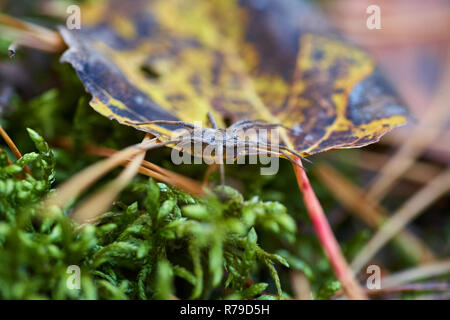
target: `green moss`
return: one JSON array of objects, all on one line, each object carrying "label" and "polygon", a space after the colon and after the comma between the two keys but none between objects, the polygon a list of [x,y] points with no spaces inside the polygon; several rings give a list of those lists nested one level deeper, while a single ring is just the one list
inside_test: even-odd
[{"label": "green moss", "polygon": [[[258,246],[256,228],[278,231],[280,237],[288,238],[294,235],[293,221],[283,206],[255,200],[244,201],[240,194],[230,188],[225,188],[229,200],[222,202],[212,194],[207,199],[197,199],[155,181],[136,178],[124,193],[135,195],[136,201],[129,204],[120,203],[110,212],[106,213],[98,224],[80,229],[62,212],[49,212],[39,209],[39,199],[49,192],[54,175],[54,158],[48,146],[36,132],[29,130],[30,136],[35,143],[38,152],[29,154],[9,166],[5,165],[1,168],[0,175],[8,178],[2,191],[2,205],[8,214],[2,215],[0,257],[0,297],[10,299],[49,298],[59,299],[72,298],[132,298],[169,298],[178,294],[174,285],[174,277],[183,278],[191,289],[190,298],[219,298],[225,295],[228,289],[244,298],[259,294],[263,285],[247,288],[247,281],[252,278],[252,273],[259,265],[267,267],[276,285],[278,294],[282,294],[279,277],[273,264],[280,263],[288,267],[287,262],[280,256],[268,253]],[[82,289],[78,291],[67,288],[66,282],[69,275],[65,272],[70,265],[78,265],[82,270]],[[29,175],[23,180],[16,177],[25,164],[33,165],[33,172],[40,170],[39,178],[34,178]]]},{"label": "green moss", "polygon": [[[270,177],[258,175],[257,166],[227,166],[227,178],[241,183],[240,191],[227,187],[220,194],[225,193],[225,200],[211,192],[206,198],[198,199],[166,185],[138,176],[130,183],[112,208],[97,225],[80,229],[69,217],[72,206],[62,212],[55,209],[44,213],[41,208],[42,202],[52,189],[98,159],[82,152],[82,147],[89,143],[117,149],[139,142],[143,137],[143,133],[100,116],[88,106],[89,98],[71,70],[59,65],[55,69],[63,84],[26,102],[16,97],[13,102],[14,111],[2,119],[2,124],[24,154],[23,158],[7,166],[7,158],[15,159],[10,153],[0,153],[0,298],[21,299],[43,298],[48,299],[167,299],[171,297],[209,299],[267,299],[293,296],[289,273],[293,270],[301,270],[309,277],[315,289],[336,279],[313,233],[300,233],[297,225],[309,224],[296,185],[290,165],[282,161],[280,174]],[[170,169],[192,177],[202,175],[206,166],[198,165],[175,167],[167,160],[168,150],[151,151],[151,161]],[[68,289],[66,282],[71,275],[66,269],[73,264],[81,268],[81,290]],[[61,138],[70,138],[74,143],[73,151],[49,146],[42,137],[56,145]],[[122,169],[116,169],[87,192],[91,192],[113,178]],[[25,175],[23,169],[26,164],[32,169],[32,175]]]}]

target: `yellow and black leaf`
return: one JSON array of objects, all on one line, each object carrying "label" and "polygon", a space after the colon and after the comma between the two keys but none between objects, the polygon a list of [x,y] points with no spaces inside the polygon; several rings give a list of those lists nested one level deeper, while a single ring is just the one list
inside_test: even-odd
[{"label": "yellow and black leaf", "polygon": [[[221,126],[243,119],[257,119],[282,123],[292,129],[284,138],[283,142],[305,156],[332,149],[360,147],[377,141],[384,133],[406,122],[407,110],[380,74],[373,61],[365,52],[347,43],[327,25],[326,21],[309,2],[296,0],[168,0],[132,1],[108,0],[83,9],[84,24],[82,30],[59,29],[69,48],[61,59],[72,64],[86,88],[93,96],[91,106],[103,115],[127,125],[154,120],[206,121],[208,111],[213,114]],[[156,133],[167,133],[177,127],[148,125],[134,126],[138,129]]]}]

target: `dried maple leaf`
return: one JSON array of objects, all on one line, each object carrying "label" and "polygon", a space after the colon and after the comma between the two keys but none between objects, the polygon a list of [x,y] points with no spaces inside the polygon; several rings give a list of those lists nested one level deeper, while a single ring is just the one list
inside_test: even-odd
[{"label": "dried maple leaf", "polygon": [[[293,129],[284,136],[284,143],[306,156],[331,149],[360,147],[378,141],[383,134],[406,121],[407,111],[379,73],[373,61],[366,53],[342,40],[327,24],[324,18],[307,3],[296,0],[263,1],[249,0],[234,1],[226,0],[171,0],[133,1],[133,5],[119,0],[100,2],[83,9],[83,30],[60,30],[68,48],[61,60],[72,64],[86,88],[93,96],[91,106],[100,113],[121,123],[160,120],[205,121],[208,112],[212,112],[222,125],[244,119],[260,119],[270,122],[279,122]],[[166,134],[169,126],[134,126],[141,131],[155,130]]]}]

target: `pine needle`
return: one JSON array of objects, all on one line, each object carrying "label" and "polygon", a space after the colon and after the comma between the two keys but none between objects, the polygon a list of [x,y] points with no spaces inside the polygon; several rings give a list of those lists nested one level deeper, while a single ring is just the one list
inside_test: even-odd
[{"label": "pine needle", "polygon": [[[429,182],[433,177],[437,176],[441,170],[438,166],[433,164],[422,161],[416,161],[405,173],[402,177],[405,181],[408,181],[420,184],[424,184]],[[385,154],[368,151],[358,151],[358,156],[354,163],[357,166],[365,170],[378,172],[383,165],[388,162],[391,156]]]},{"label": "pine needle", "polygon": [[154,142],[152,140],[147,142],[129,147],[117,153],[106,159],[99,162],[85,169],[73,177],[56,190],[55,194],[50,197],[46,202],[47,206],[55,205],[61,207],[65,205],[74,198],[75,198],[92,185],[96,181],[113,169],[128,159],[142,152],[143,148],[151,146]]},{"label": "pine needle", "polygon": [[[386,210],[370,198],[366,196],[363,190],[348,180],[329,165],[322,163],[316,167],[315,173],[318,177],[330,190],[340,203],[358,218],[370,227],[377,230],[389,217]],[[406,230],[402,230],[396,238],[394,239],[399,246],[415,260],[421,262],[429,262],[435,260],[435,255],[432,251],[422,240]]]},{"label": "pine needle", "polygon": [[359,253],[352,263],[352,268],[355,272],[359,272],[364,265],[370,261],[380,249],[411,221],[436,200],[450,190],[450,170],[447,169],[420,190],[413,196],[386,222],[369,242]]},{"label": "pine needle", "polygon": [[[145,160],[143,160],[139,169],[139,173],[153,178],[159,181],[163,182],[197,196],[204,196],[205,192],[202,185],[196,181],[161,167],[155,164]],[[118,153],[119,151],[112,149],[94,145],[86,145],[83,151],[91,155],[106,157],[110,157],[113,155]],[[60,138],[54,142],[54,144],[65,149],[73,149],[73,141],[69,138]],[[120,165],[125,165],[132,159],[130,158],[123,161]]]},{"label": "pine needle", "polygon": [[450,273],[450,259],[446,259],[446,260],[434,263],[422,265],[421,266],[405,270],[395,274],[386,277],[382,279],[382,288],[384,289],[391,288],[420,280],[427,278],[439,276]]}]

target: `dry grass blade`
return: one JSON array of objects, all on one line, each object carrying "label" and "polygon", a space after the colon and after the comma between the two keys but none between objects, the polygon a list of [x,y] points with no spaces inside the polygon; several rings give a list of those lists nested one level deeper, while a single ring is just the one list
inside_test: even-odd
[{"label": "dry grass blade", "polygon": [[[5,130],[0,126],[0,134],[3,138],[13,153],[16,158],[18,159],[22,158],[22,155],[19,150],[14,143]],[[31,171],[28,166],[25,166],[24,171],[25,169],[25,172],[31,175]]]},{"label": "dry grass blade", "polygon": [[[158,166],[148,161],[143,160],[139,169],[139,173],[171,185],[191,194],[204,197],[205,193],[201,184],[194,180]],[[119,151],[113,149],[92,145],[86,145],[83,151],[91,155],[106,157],[110,157],[119,152]],[[68,138],[60,138],[53,142],[53,145],[67,149],[73,149],[73,141]],[[129,158],[122,161],[120,165],[125,165],[132,159]]]},{"label": "dry grass blade", "polygon": [[119,194],[137,174],[140,166],[145,156],[145,151],[140,151],[118,177],[101,190],[93,195],[79,206],[72,215],[72,218],[77,222],[81,224],[90,223],[94,223],[102,213],[106,212],[116,198]]},{"label": "dry grass blade", "polygon": [[108,172],[124,162],[142,152],[144,144],[140,144],[129,147],[113,155],[109,158],[99,162],[85,169],[63,184],[46,202],[47,206],[55,205],[61,207],[62,207],[72,199],[76,197]]},{"label": "dry grass blade", "polygon": [[391,288],[423,279],[432,277],[439,276],[450,273],[450,259],[446,260],[413,268],[388,276],[382,279],[382,288],[384,289]]},{"label": "dry grass blade", "polygon": [[368,193],[370,197],[377,201],[381,200],[389,191],[393,186],[396,180],[410,168],[414,164],[415,160],[432,141],[436,139],[441,132],[443,127],[447,124],[450,115],[448,111],[448,101],[450,101],[450,92],[448,89],[450,86],[450,57],[449,57],[442,81],[437,91],[436,96],[426,115],[419,125],[407,139],[392,159],[384,166],[379,174],[375,179]]},{"label": "dry grass blade", "polygon": [[437,199],[441,196],[449,191],[450,187],[450,170],[447,169],[419,191],[412,197],[386,222],[369,242],[361,251],[354,260],[352,264],[352,269],[357,272],[393,237],[399,232],[412,220]]},{"label": "dry grass blade", "polygon": [[347,296],[351,299],[367,299],[366,295],[359,285],[355,278],[353,273],[343,255],[341,251],[338,243],[323,211],[323,209],[314,192],[307,176],[302,166],[300,158],[296,158],[297,164],[293,164],[293,165],[299,188],[303,196],[304,202],[313,225],[322,246],[332,266],[338,280],[341,282]]},{"label": "dry grass blade", "polygon": [[[358,218],[372,228],[377,230],[387,220],[388,215],[382,207],[365,195],[364,191],[340,174],[333,168],[323,163],[316,166],[315,172],[318,177],[330,190],[340,203]],[[421,240],[407,230],[403,230],[394,240],[409,256],[415,260],[423,263],[435,260],[435,254]]]}]

